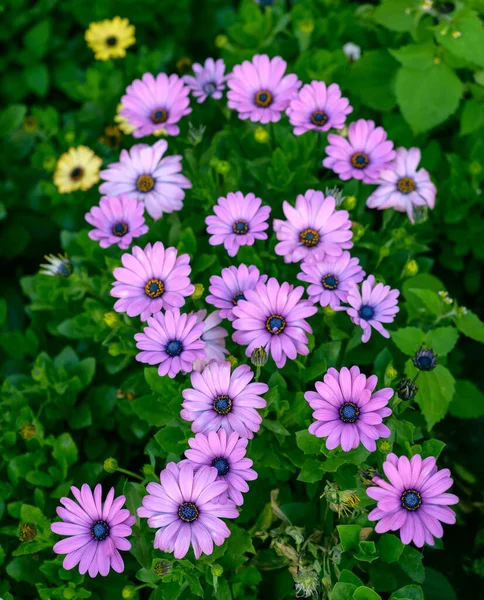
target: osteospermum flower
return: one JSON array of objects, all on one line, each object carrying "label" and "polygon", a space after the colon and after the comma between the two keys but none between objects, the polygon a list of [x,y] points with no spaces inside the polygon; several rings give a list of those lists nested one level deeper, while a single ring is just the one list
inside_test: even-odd
[{"label": "osteospermum flower", "polygon": [[177,464],[171,462],[160,474],[160,484],[151,482],[147,486],[148,495],[143,498],[141,507],[137,511],[139,517],[148,518],[148,526],[158,529],[155,535],[154,547],[166,552],[173,552],[176,559],[181,559],[186,555],[191,544],[197,560],[202,553],[210,555],[213,551],[213,545],[220,546],[230,535],[230,531],[221,518],[236,518],[239,514],[235,504],[229,500],[223,504],[213,500],[228,489],[227,482],[218,480],[217,468],[210,467],[202,467],[195,474],[191,463]]},{"label": "osteospermum flower", "polygon": [[134,145],[130,150],[121,149],[120,162],[110,164],[106,170],[101,171],[100,176],[106,181],[99,186],[100,193],[110,196],[116,196],[125,193],[143,202],[149,215],[154,219],[160,219],[164,213],[169,213],[182,209],[185,195],[184,189],[193,187],[190,182],[182,173],[181,155],[167,156],[162,158],[168,147],[166,140],[160,140],[152,146],[141,144]]},{"label": "osteospermum flower", "polygon": [[179,309],[171,309],[163,313],[159,312],[148,318],[148,326],[144,328],[144,332],[135,334],[137,348],[143,351],[136,355],[136,360],[153,365],[159,365],[158,373],[161,377],[168,374],[169,378],[174,378],[178,372],[182,371],[188,373],[192,371],[194,362],[204,357],[205,342],[201,338],[204,326],[203,322],[199,322],[196,315],[181,314]]},{"label": "osteospermum flower", "polygon": [[335,210],[336,202],[332,196],[325,197],[321,191],[309,190],[303,195],[297,195],[295,208],[287,201],[283,201],[283,210],[287,220],[274,219],[273,227],[279,242],[275,247],[276,254],[284,257],[285,262],[297,262],[303,260],[310,263],[320,261],[327,255],[334,256],[340,256],[344,249],[349,249],[354,245],[351,241],[352,235],[349,213],[345,210]]},{"label": "osteospermum flower", "polygon": [[395,317],[399,310],[397,299],[400,292],[380,283],[376,284],[375,276],[371,275],[362,283],[361,289],[356,285],[352,286],[348,293],[347,300],[351,307],[346,309],[353,322],[358,325],[363,329],[362,342],[365,343],[371,338],[371,327],[375,328],[384,338],[390,338],[389,332],[383,327],[382,323],[390,323],[394,321]]},{"label": "osteospermum flower", "polygon": [[124,108],[122,104],[117,104],[116,115],[114,116],[114,120],[117,124],[119,128],[123,133],[128,135],[132,134],[136,127],[131,125],[126,117],[121,114],[121,112]]},{"label": "osteospermum flower", "polygon": [[359,263],[358,257],[352,258],[349,252],[343,252],[339,257],[326,256],[322,261],[311,264],[302,262],[301,267],[302,272],[297,275],[297,279],[310,283],[307,290],[310,301],[315,304],[319,302],[321,306],[329,306],[335,310],[339,310],[341,302],[346,302],[349,291],[354,284],[358,284],[363,280],[365,273]]},{"label": "osteospermum flower", "polygon": [[405,544],[413,543],[420,548],[426,543],[433,546],[435,538],[440,538],[444,535],[441,523],[456,524],[455,512],[448,507],[458,503],[458,496],[446,492],[453,483],[449,469],[437,470],[435,457],[422,458],[418,453],[409,460],[406,456],[397,457],[394,453],[389,453],[383,465],[383,470],[389,482],[377,476],[373,478],[374,487],[370,487],[366,490],[369,497],[378,501],[377,507],[367,517],[372,521],[378,521],[374,529],[378,533],[400,530],[401,541]]},{"label": "osteospermum flower", "polygon": [[214,60],[213,58],[208,58],[203,65],[194,62],[193,66],[194,76],[186,75],[183,78],[184,82],[188,85],[192,92],[198,103],[202,103],[209,97],[216,99],[221,99],[223,91],[225,88],[225,64],[223,59]]},{"label": "osteospermum flower", "polygon": [[217,311],[213,312],[207,316],[207,310],[203,309],[194,313],[199,323],[203,323],[204,326],[201,338],[205,343],[204,352],[204,357],[196,360],[193,364],[193,370],[202,371],[205,366],[213,361],[219,361],[223,362],[229,353],[225,345],[225,339],[229,334],[224,328],[219,326],[222,320]]},{"label": "osteospermum flower", "polygon": [[175,247],[164,248],[163,242],[156,242],[153,246],[149,243],[142,249],[136,245],[130,253],[123,254],[121,258],[124,267],[115,268],[113,274],[116,280],[111,291],[111,296],[118,298],[114,306],[115,312],[125,312],[131,317],[140,315],[142,321],[146,321],[150,315],[163,309],[180,308],[185,304],[185,297],[190,295],[196,290],[190,282],[189,275],[191,271],[188,254],[179,255]]},{"label": "osteospermum flower", "polygon": [[334,83],[326,87],[326,83],[319,81],[313,81],[309,84],[304,85],[292,99],[287,110],[290,122],[294,127],[294,135],[300,135],[310,130],[324,132],[332,128],[339,129],[343,128],[347,116],[353,110],[347,98],[342,97],[340,87]]},{"label": "osteospermum flower", "polygon": [[223,428],[217,432],[211,431],[206,435],[199,433],[188,441],[190,449],[185,451],[185,455],[196,473],[203,466],[216,467],[218,474],[218,479],[227,482],[228,489],[215,499],[223,503],[231,499],[238,507],[244,503],[242,494],[250,491],[247,482],[257,478],[257,474],[252,468],[253,464],[252,460],[246,458],[246,449],[248,442],[248,438],[242,438],[236,433],[227,434]]},{"label": "osteospermum flower", "polygon": [[431,348],[421,348],[416,352],[414,360],[412,359],[414,366],[423,371],[429,371],[434,369],[437,365],[437,357]]},{"label": "osteospermum flower", "polygon": [[102,499],[102,487],[99,483],[95,488],[93,493],[88,485],[84,484],[80,490],[72,485],[71,490],[77,502],[63,496],[60,501],[63,506],[56,509],[63,522],[52,523],[51,530],[55,533],[69,537],[58,542],[54,545],[53,550],[58,554],[66,554],[63,563],[63,569],[70,570],[79,564],[79,571],[81,575],[88,572],[90,577],[95,577],[98,573],[104,576],[108,575],[111,568],[119,573],[123,572],[124,564],[119,551],[131,549],[131,543],[126,539],[131,533],[131,526],[135,521],[135,517],[130,514],[128,510],[122,508],[126,500],[125,496],[114,497],[114,488],[110,489],[103,504]]},{"label": "osteospermum flower", "polygon": [[94,52],[96,60],[101,60],[105,61],[111,58],[122,58],[126,56],[126,49],[135,43],[135,27],[129,23],[128,19],[117,16],[111,20],[107,19],[100,22],[91,23],[85,34],[85,39],[90,47]]},{"label": "osteospermum flower", "polygon": [[181,417],[187,421],[192,421],[192,432],[206,434],[210,431],[218,431],[221,427],[229,434],[236,431],[241,437],[252,439],[255,432],[259,430],[262,419],[256,409],[266,407],[266,401],[260,396],[269,390],[267,384],[255,382],[251,383],[254,375],[247,365],[242,365],[234,369],[233,373],[229,362],[224,363],[213,363],[206,367],[202,373],[195,371],[191,374],[191,388],[183,390],[182,395],[184,399],[182,406]]},{"label": "osteospermum flower", "polygon": [[246,300],[240,300],[234,308],[235,320],[232,325],[236,331],[233,335],[233,340],[240,345],[246,345],[246,356],[250,357],[253,350],[259,347],[264,347],[272,356],[278,368],[284,367],[287,358],[294,360],[298,354],[306,355],[310,352],[307,346],[308,340],[305,332],[312,333],[312,329],[304,319],[317,313],[317,309],[309,300],[300,300],[305,288],[301,286],[295,287],[286,282],[281,284],[274,278],[270,278],[267,284],[261,283],[257,284],[254,290],[245,291]]},{"label": "osteospermum flower", "polygon": [[389,169],[396,155],[393,149],[393,142],[387,140],[387,132],[381,127],[375,127],[375,123],[370,120],[361,119],[350,124],[348,130],[348,140],[338,134],[328,134],[328,140],[330,145],[325,148],[327,156],[323,161],[323,165],[338,174],[341,180],[346,180],[353,178],[361,180],[365,183],[377,183],[382,170]]},{"label": "osteospermum flower", "polygon": [[255,55],[251,61],[246,60],[240,65],[236,65],[228,79],[229,90],[227,94],[229,108],[237,110],[241,119],[249,119],[254,122],[266,123],[279,121],[282,113],[288,106],[292,96],[298,89],[301,83],[294,74],[285,75],[287,64],[281,57],[275,57],[271,59],[266,55]]},{"label": "osteospermum flower", "polygon": [[57,163],[55,172],[53,177],[54,183],[60,193],[69,193],[79,190],[86,191],[99,181],[99,170],[102,163],[102,159],[95,155],[91,149],[82,145],[75,148],[71,147],[67,153],[62,154]]},{"label": "osteospermum flower", "polygon": [[213,246],[223,244],[228,253],[232,257],[236,255],[241,245],[253,245],[256,239],[264,240],[268,237],[265,231],[269,226],[267,222],[271,210],[270,206],[261,206],[262,201],[252,193],[244,195],[239,191],[234,193],[229,192],[226,197],[220,197],[214,208],[215,216],[208,216],[205,220],[207,227],[207,231],[211,236],[208,242]]},{"label": "osteospermum flower", "polygon": [[257,267],[253,265],[247,267],[244,263],[238,267],[232,266],[222,269],[221,276],[215,275],[210,278],[210,295],[206,297],[206,302],[220,309],[219,311],[220,317],[229,319],[232,322],[235,318],[233,309],[241,299],[245,299],[245,291],[249,289],[254,289],[259,282],[264,283],[267,279],[267,275],[261,275]]},{"label": "osteospermum flower", "polygon": [[101,248],[106,248],[116,243],[122,249],[127,249],[130,245],[133,239],[147,233],[149,228],[145,223],[144,214],[144,204],[125,194],[123,194],[118,197],[105,197],[101,199],[99,205],[92,208],[85,216],[86,221],[94,227],[88,234],[92,240],[99,241]]},{"label": "osteospermum flower", "polygon": [[67,254],[62,255],[60,253],[56,256],[52,254],[43,256],[47,262],[39,266],[43,268],[38,272],[41,274],[61,278],[68,278],[73,272],[73,264]]},{"label": "osteospermum flower", "polygon": [[376,450],[376,439],[389,437],[391,433],[389,428],[383,423],[383,418],[391,415],[392,411],[386,406],[394,393],[391,388],[385,388],[373,393],[378,381],[377,377],[373,375],[367,378],[356,365],[348,369],[344,367],[338,372],[335,368],[330,368],[324,377],[324,382],[315,382],[316,392],[309,391],[305,393],[305,398],[314,410],[313,417],[317,420],[309,426],[309,432],[317,437],[326,437],[326,446],[330,451],[340,445],[344,452],[357,448],[361,442],[365,448],[371,452]]},{"label": "osteospermum flower", "polygon": [[428,206],[432,210],[435,204],[436,188],[432,182],[426,169],[421,168],[417,170],[421,157],[420,149],[413,147],[408,150],[399,147],[396,152],[396,158],[393,164],[388,169],[381,171],[380,176],[381,184],[370,196],[367,201],[367,207],[381,210],[391,208],[400,212],[406,212],[410,221],[414,224],[414,211],[416,207]]},{"label": "osteospermum flower", "polygon": [[151,73],[145,73],[141,79],[136,79],[126,88],[126,94],[120,99],[124,107],[120,113],[127,118],[130,124],[136,127],[132,135],[137,138],[146,136],[162,130],[171,136],[178,135],[180,130],[177,124],[183,116],[189,114],[192,110],[189,106],[189,88],[183,84],[183,80],[176,74],[168,75],[160,72],[155,78]]}]

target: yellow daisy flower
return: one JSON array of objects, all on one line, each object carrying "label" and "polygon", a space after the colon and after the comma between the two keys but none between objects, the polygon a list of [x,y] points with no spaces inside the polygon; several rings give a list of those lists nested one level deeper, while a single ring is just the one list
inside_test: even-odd
[{"label": "yellow daisy flower", "polygon": [[123,133],[128,135],[132,133],[137,127],[131,125],[126,117],[119,112],[123,109],[123,104],[117,104],[117,112],[113,120],[118,124],[119,128]]},{"label": "yellow daisy flower", "polygon": [[81,190],[86,191],[99,181],[99,171],[102,163],[102,159],[95,155],[91,149],[82,145],[75,148],[71,148],[58,159],[54,176],[54,182],[60,193],[70,193],[77,190]]},{"label": "yellow daisy flower", "polygon": [[94,51],[96,60],[105,60],[125,57],[127,48],[135,43],[135,27],[129,23],[128,19],[117,16],[110,20],[106,20],[99,22],[91,23],[85,34],[85,38],[90,48]]}]

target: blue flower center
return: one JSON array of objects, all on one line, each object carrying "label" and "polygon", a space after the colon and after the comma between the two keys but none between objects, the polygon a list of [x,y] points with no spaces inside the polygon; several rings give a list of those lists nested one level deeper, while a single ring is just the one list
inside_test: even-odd
[{"label": "blue flower center", "polygon": [[268,107],[272,102],[273,98],[271,93],[267,90],[260,90],[255,96],[255,103],[260,107]]},{"label": "blue flower center", "polygon": [[322,126],[328,121],[328,117],[324,112],[320,111],[315,111],[311,116],[311,123],[317,126]]},{"label": "blue flower center", "polygon": [[112,47],[116,45],[117,43],[117,37],[115,36],[108,36],[105,41],[106,45]]},{"label": "blue flower center", "polygon": [[371,306],[367,305],[365,305],[360,308],[358,312],[360,317],[363,319],[368,321],[368,320],[372,319],[372,318],[374,314],[374,310]]},{"label": "blue flower center", "polygon": [[145,285],[145,294],[149,296],[151,299],[155,299],[161,296],[164,292],[164,285],[162,281],[158,279],[150,279]]},{"label": "blue flower center", "polygon": [[213,408],[217,414],[225,416],[231,412],[233,405],[232,400],[226,395],[218,395],[213,401]]},{"label": "blue flower center", "polygon": [[57,271],[57,275],[60,276],[64,277],[68,277],[71,275],[72,271],[71,267],[63,263],[62,263],[58,266]]},{"label": "blue flower center", "polygon": [[369,163],[369,159],[368,155],[362,152],[358,152],[354,154],[353,154],[351,158],[351,163],[353,167],[358,169],[362,169],[368,165]]},{"label": "blue flower center", "polygon": [[178,515],[181,520],[185,522],[190,523],[196,520],[199,515],[199,511],[197,507],[194,503],[190,502],[184,502],[179,506],[178,511]]},{"label": "blue flower center", "polygon": [[409,511],[415,511],[421,506],[422,502],[421,496],[419,492],[412,489],[404,491],[401,497],[401,506]]},{"label": "blue flower center", "polygon": [[339,283],[337,278],[335,275],[329,274],[322,278],[322,284],[325,289],[333,290],[337,288]]},{"label": "blue flower center", "polygon": [[166,346],[166,352],[172,357],[174,357],[180,355],[183,349],[183,345],[180,341],[176,340],[174,340],[169,342]]},{"label": "blue flower center", "polygon": [[267,318],[266,323],[266,328],[271,334],[277,335],[283,332],[286,326],[286,321],[282,316],[278,315],[272,315]]},{"label": "blue flower center", "polygon": [[308,247],[313,247],[317,245],[320,240],[320,236],[318,232],[313,229],[309,228],[300,232],[299,237],[301,243]]},{"label": "blue flower center", "polygon": [[246,300],[246,299],[243,292],[239,292],[235,294],[234,293],[233,299],[232,301],[234,305],[238,305],[236,304],[241,300]]},{"label": "blue flower center", "polygon": [[204,92],[208,95],[211,96],[216,90],[216,86],[214,82],[207,82],[203,87]]},{"label": "blue flower center", "polygon": [[110,530],[109,526],[104,520],[99,520],[94,522],[91,528],[91,534],[93,538],[97,541],[101,541],[107,538],[109,534],[109,530]]},{"label": "blue flower center", "polygon": [[423,369],[427,368],[432,364],[432,360],[431,357],[427,356],[423,356],[421,357],[420,357],[418,362]]},{"label": "blue flower center", "polygon": [[222,476],[227,474],[229,470],[229,463],[225,458],[219,457],[220,458],[215,458],[212,462],[212,466],[216,468],[219,476]]},{"label": "blue flower center", "polygon": [[249,226],[247,222],[243,220],[239,220],[235,222],[234,223],[232,228],[234,233],[238,235],[246,234],[248,232]]},{"label": "blue flower center", "polygon": [[152,112],[151,119],[154,124],[160,124],[166,122],[168,118],[168,113],[166,110],[162,109],[156,109],[156,110]]},{"label": "blue flower center", "polygon": [[340,418],[343,422],[348,423],[355,423],[359,416],[360,412],[359,408],[353,402],[348,402],[341,405],[339,409]]},{"label": "blue flower center", "polygon": [[128,225],[124,223],[120,222],[113,226],[112,231],[115,236],[120,237],[124,236],[128,231]]}]

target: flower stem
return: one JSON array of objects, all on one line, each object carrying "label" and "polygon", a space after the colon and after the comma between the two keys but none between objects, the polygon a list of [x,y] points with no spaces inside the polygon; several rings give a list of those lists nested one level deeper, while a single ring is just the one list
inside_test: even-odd
[{"label": "flower stem", "polygon": [[140,480],[140,481],[144,481],[143,477],[129,470],[119,467],[115,470],[117,470],[117,472],[123,473],[130,476]]}]

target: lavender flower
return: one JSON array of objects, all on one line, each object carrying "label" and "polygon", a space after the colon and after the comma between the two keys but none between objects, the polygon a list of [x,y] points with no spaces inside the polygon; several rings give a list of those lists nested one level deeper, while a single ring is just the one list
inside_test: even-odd
[{"label": "lavender flower", "polygon": [[207,98],[211,97],[215,99],[221,99],[225,88],[225,82],[227,78],[225,75],[225,64],[223,59],[214,60],[213,58],[208,58],[203,65],[194,62],[193,66],[194,76],[185,75],[183,78],[184,82],[189,86],[198,103],[204,102]]}]

